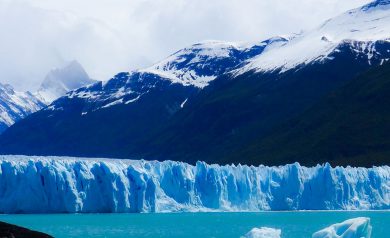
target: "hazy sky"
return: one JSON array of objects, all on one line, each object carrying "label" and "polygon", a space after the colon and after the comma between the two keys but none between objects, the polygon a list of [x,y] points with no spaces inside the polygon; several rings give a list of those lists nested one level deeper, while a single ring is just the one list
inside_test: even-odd
[{"label": "hazy sky", "polygon": [[49,70],[62,65],[71,60],[76,59],[84,66],[92,78],[106,80],[118,72],[125,71],[147,66],[167,56],[180,48],[205,40],[248,41],[260,41],[270,36],[295,33],[315,27],[327,19],[348,10],[370,2],[370,0],[0,0],[0,82],[11,84],[20,90],[35,90]]}]

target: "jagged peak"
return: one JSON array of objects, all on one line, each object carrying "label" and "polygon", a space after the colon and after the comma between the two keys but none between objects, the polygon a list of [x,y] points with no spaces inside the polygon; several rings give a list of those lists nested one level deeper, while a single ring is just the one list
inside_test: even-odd
[{"label": "jagged peak", "polygon": [[8,94],[14,94],[15,92],[13,87],[9,84],[4,84],[0,83],[0,91],[3,91],[7,93]]},{"label": "jagged peak", "polygon": [[82,87],[95,82],[95,81],[91,79],[81,64],[77,60],[73,60],[68,62],[65,66],[54,69],[49,72],[43,81],[37,93],[40,98],[48,104],[56,99],[61,96],[65,95],[68,91]]},{"label": "jagged peak", "polygon": [[64,65],[66,66],[56,68],[50,71],[45,78],[42,84],[43,85],[49,81],[55,80],[54,79],[63,81],[64,82],[69,81],[69,78],[65,77],[57,78],[56,77],[54,78],[51,76],[56,75],[61,75],[65,73],[65,74],[70,72],[71,73],[77,73],[77,74],[89,79],[89,77],[87,73],[83,67],[78,61],[74,60],[66,64]]}]

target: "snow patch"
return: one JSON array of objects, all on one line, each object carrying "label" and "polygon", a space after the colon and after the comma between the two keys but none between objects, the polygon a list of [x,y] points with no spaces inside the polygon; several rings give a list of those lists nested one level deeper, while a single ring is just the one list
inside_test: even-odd
[{"label": "snow patch", "polygon": [[189,98],[185,99],[181,104],[180,107],[183,108],[184,108],[185,105],[188,99]]},{"label": "snow patch", "polygon": [[138,95],[136,98],[126,101],[125,104],[129,104],[134,102],[138,100],[141,96],[142,95]]},{"label": "snow patch", "polygon": [[116,100],[105,105],[100,108],[106,108],[116,105],[122,104],[123,102],[123,98]]}]

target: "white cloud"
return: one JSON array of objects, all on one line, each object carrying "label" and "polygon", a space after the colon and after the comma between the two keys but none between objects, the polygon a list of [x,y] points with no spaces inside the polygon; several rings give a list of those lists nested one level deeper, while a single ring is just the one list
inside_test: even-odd
[{"label": "white cloud", "polygon": [[118,72],[146,66],[165,57],[176,50],[196,42],[211,39],[234,41],[252,41],[261,40],[274,35],[289,34],[314,27],[328,18],[369,2],[369,0],[102,0],[98,1],[90,0],[0,0],[0,82],[10,83],[20,89],[35,89],[49,70],[75,58],[82,63],[93,78],[105,80]]}]

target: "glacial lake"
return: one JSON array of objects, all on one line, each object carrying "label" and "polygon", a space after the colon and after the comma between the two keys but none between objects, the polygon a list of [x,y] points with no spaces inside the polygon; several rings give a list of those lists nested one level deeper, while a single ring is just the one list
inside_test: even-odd
[{"label": "glacial lake", "polygon": [[390,238],[390,211],[363,211],[355,212],[333,211],[316,212],[269,212],[247,213],[176,213],[154,214],[61,214],[39,215],[0,215],[0,220],[6,222],[22,226],[47,233],[56,237],[151,237],[181,238],[188,237],[200,238],[204,237],[227,238],[239,238],[255,227],[271,227],[281,229],[283,238],[311,238],[312,233],[332,224],[356,217],[370,217],[373,229],[372,238]]}]

